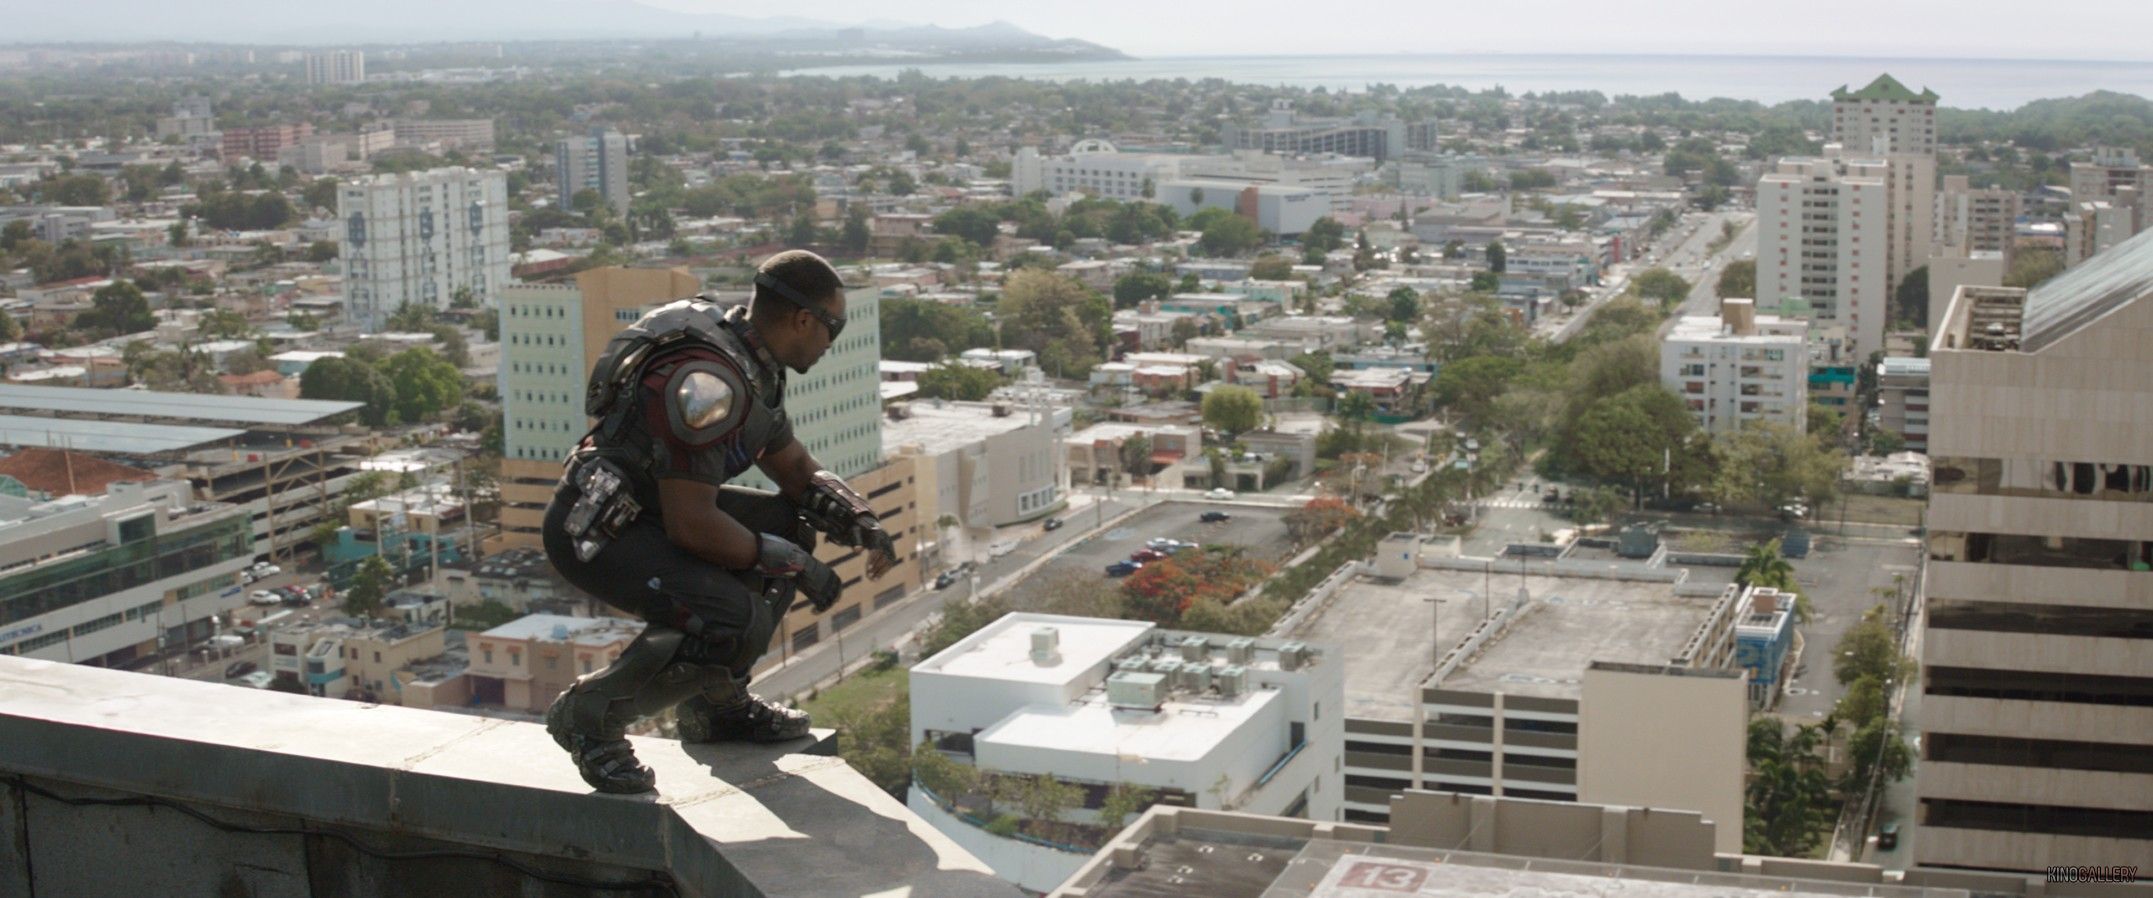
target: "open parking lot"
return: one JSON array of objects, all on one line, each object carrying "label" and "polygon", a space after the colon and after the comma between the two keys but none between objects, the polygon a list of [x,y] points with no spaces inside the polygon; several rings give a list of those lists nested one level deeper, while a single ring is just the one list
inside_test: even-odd
[{"label": "open parking lot", "polygon": [[[1250,555],[1275,563],[1283,561],[1290,547],[1283,519],[1289,509],[1238,505],[1221,502],[1166,502],[1144,509],[1123,522],[1078,543],[1006,591],[1013,609],[1033,609],[1050,588],[1073,579],[1107,581],[1103,568],[1143,548],[1147,540],[1163,536],[1208,545],[1227,544],[1243,546]],[[1205,511],[1226,511],[1233,516],[1228,521],[1204,523],[1198,519]]]}]

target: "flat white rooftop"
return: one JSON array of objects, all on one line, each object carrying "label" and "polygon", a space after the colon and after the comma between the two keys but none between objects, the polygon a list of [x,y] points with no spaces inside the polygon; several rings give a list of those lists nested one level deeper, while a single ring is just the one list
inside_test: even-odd
[{"label": "flat white rooftop", "polygon": [[1139,757],[1149,761],[1197,761],[1204,758],[1274,702],[1282,700],[1279,691],[1260,688],[1232,699],[1174,700],[1166,702],[1158,711],[1114,708],[1106,703],[1103,691],[1088,695],[1081,704],[1057,707],[1032,705],[1009,716],[975,736],[975,743],[1121,757]]},{"label": "flat white rooftop", "polygon": [[905,418],[885,419],[882,424],[883,442],[889,446],[920,444],[928,455],[937,455],[1019,429],[1044,418],[1030,415],[1021,407],[1011,407],[1008,415],[996,417],[992,403],[948,402],[938,405],[933,399],[908,403]]},{"label": "flat white rooftop", "polygon": [[[1155,625],[1149,622],[1108,620],[1036,614],[1011,614],[1001,618],[916,666],[914,672],[930,672],[950,676],[1042,684],[1068,684],[1139,642]],[[1042,666],[1031,658],[1032,632],[1045,625],[1057,629],[1059,662]]]}]

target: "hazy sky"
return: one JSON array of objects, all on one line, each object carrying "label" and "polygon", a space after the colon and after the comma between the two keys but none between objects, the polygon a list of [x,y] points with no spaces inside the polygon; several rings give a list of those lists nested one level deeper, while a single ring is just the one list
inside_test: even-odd
[{"label": "hazy sky", "polygon": [[1001,19],[1046,36],[1092,40],[1139,56],[1428,52],[1696,53],[2153,60],[2153,3],[2148,0],[2088,0],[2050,5],[2001,0],[1814,0],[1774,3],[1757,0],[1503,0],[1382,0],[1336,3],[1295,0],[1061,0],[1052,3],[1003,0],[914,0],[902,3],[838,0],[779,6],[730,0],[641,0],[665,8],[750,16],[793,15],[838,22],[894,20],[958,27]]}]

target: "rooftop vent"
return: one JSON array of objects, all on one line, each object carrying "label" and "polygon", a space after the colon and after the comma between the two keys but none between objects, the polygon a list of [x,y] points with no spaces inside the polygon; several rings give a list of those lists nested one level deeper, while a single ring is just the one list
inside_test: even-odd
[{"label": "rooftop vent", "polygon": [[1058,650],[1058,629],[1050,626],[1042,626],[1032,630],[1030,656],[1034,663],[1040,666],[1052,666],[1058,664],[1061,659]]},{"label": "rooftop vent", "polygon": [[1231,664],[1244,665],[1251,663],[1254,659],[1255,645],[1255,639],[1242,637],[1229,641],[1226,645],[1226,657]]},{"label": "rooftop vent", "polygon": [[1281,646],[1279,650],[1278,662],[1280,669],[1288,671],[1297,670],[1306,664],[1311,658],[1309,647],[1304,642],[1290,642]]}]

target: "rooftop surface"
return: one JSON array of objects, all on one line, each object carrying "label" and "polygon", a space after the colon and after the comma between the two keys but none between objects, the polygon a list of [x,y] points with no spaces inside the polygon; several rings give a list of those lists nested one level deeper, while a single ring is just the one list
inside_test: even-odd
[{"label": "rooftop surface", "polygon": [[640,623],[624,619],[607,617],[587,618],[548,614],[530,614],[478,634],[485,637],[519,640],[565,638],[554,635],[562,628],[570,638],[588,629],[620,627],[639,627]]},{"label": "rooftop surface", "polygon": [[883,443],[889,446],[920,444],[928,455],[937,455],[979,442],[991,437],[1019,429],[1038,420],[1020,407],[1012,408],[1007,416],[995,417],[992,403],[950,402],[938,405],[935,401],[915,401],[906,405],[906,417],[899,419],[885,418],[882,423]]},{"label": "rooftop surface", "polygon": [[[1716,315],[1681,316],[1666,338],[1671,341],[1708,341],[1743,343],[1800,345],[1805,338],[1800,334],[1759,332],[1745,335],[1723,334],[1724,320]],[[1784,323],[1777,315],[1758,315],[1756,323],[1759,328],[1778,326]]]},{"label": "rooftop surface", "polygon": [[[1442,688],[1555,698],[1577,698],[1583,670],[1594,661],[1662,664],[1681,651],[1692,633],[1708,614],[1714,598],[1676,598],[1669,583],[1535,576],[1528,585],[1532,599],[1523,615],[1475,659],[1459,667],[1440,684]],[[1463,572],[1429,572],[1470,580],[1473,575]]]},{"label": "rooftop surface", "polygon": [[[0,414],[0,446],[20,446],[132,455],[153,455],[183,451],[245,436],[245,431],[236,429]],[[34,389],[68,389],[62,388],[38,387]]]},{"label": "rooftop surface", "polygon": [[108,417],[134,417],[154,420],[207,422],[233,424],[293,426],[307,424],[362,407],[363,403],[321,400],[293,400],[171,392],[0,384],[0,410],[40,413],[61,412]]},{"label": "rooftop surface", "polygon": [[1816,882],[1773,876],[1714,873],[1317,839],[1282,838],[1199,829],[1147,838],[1144,849],[1151,862],[1142,870],[1113,870],[1088,898],[1158,898],[1199,894],[1209,898],[1259,898],[1289,895],[1316,898],[1372,898],[1377,895],[1422,898],[1577,898],[1631,894],[1668,898],[1819,898],[1845,895],[1916,896],[1940,893],[1920,888]]},{"label": "rooftop surface", "polygon": [[[750,895],[877,896],[1014,896],[1018,890],[828,752],[830,731],[780,745],[685,745],[673,740],[632,737],[639,757],[659,774],[657,795],[615,796],[590,791],[540,725],[298,695],[0,656],[0,770],[52,788],[110,790],[271,829],[203,841],[186,814],[137,813],[132,831],[114,826],[115,807],[70,814],[39,798],[37,819],[0,816],[11,837],[0,844],[0,892],[29,894],[17,875],[34,864],[42,894],[128,894],[139,890],[143,869],[157,869],[159,887],[171,894],[220,894],[237,881],[289,883],[277,888],[241,889],[251,894],[304,894],[315,877],[425,875],[442,894],[566,894],[558,889],[523,891],[504,867],[487,865],[484,876],[447,877],[454,867],[351,869],[317,853],[313,834],[350,833],[363,844],[404,844],[421,839],[485,855],[508,851],[541,858],[563,874],[597,869],[653,871],[683,896]],[[87,827],[138,843],[139,863],[112,865],[108,852],[84,851],[74,834]],[[354,880],[333,893],[373,894]]]},{"label": "rooftop surface", "polygon": [[[1345,660],[1345,696],[1348,716],[1380,720],[1411,720],[1418,687],[1435,670],[1430,631],[1439,622],[1441,645],[1446,652],[1466,637],[1490,610],[1514,602],[1522,585],[1532,598],[1525,613],[1475,658],[1453,670],[1440,685],[1445,689],[1494,691],[1538,697],[1577,697],[1583,669],[1593,660],[1663,663],[1678,652],[1709,610],[1711,599],[1675,597],[1667,583],[1553,576],[1536,572],[1524,578],[1498,561],[1491,572],[1421,568],[1403,582],[1391,583],[1361,578],[1349,584],[1293,633],[1293,638],[1335,644]],[[1443,598],[1439,613],[1425,599]]]},{"label": "rooftop surface", "polygon": [[[941,675],[1044,684],[1066,684],[1131,647],[1156,626],[1148,622],[1095,619],[1052,615],[1029,614],[1004,616],[913,668],[914,673],[927,672]],[[1031,658],[1032,632],[1045,625],[1058,630],[1059,662],[1042,666]]]},{"label": "rooftop surface", "polygon": [[1164,761],[1196,761],[1202,759],[1270,704],[1283,699],[1278,691],[1259,689],[1232,699],[1191,700],[1179,698],[1166,702],[1159,711],[1115,709],[1107,705],[1103,691],[1087,696],[1082,704],[1058,707],[1031,706],[1019,711],[975,735],[977,743]]}]

